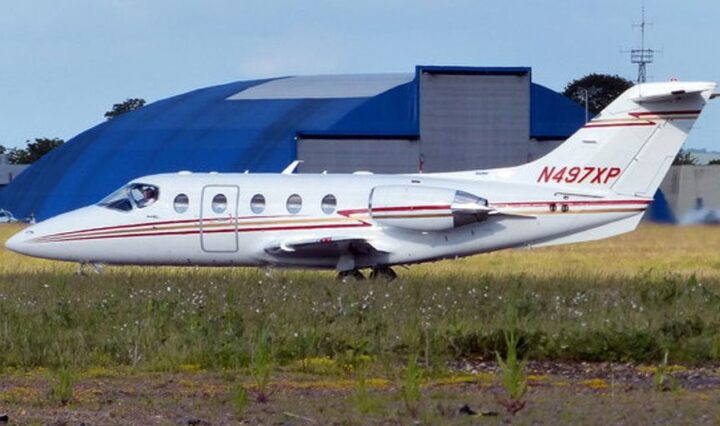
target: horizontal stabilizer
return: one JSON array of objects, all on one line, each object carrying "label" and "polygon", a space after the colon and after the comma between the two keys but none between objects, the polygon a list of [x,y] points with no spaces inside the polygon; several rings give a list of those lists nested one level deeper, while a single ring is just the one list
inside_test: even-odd
[{"label": "horizontal stabilizer", "polygon": [[680,89],[682,90],[668,91],[659,93],[649,94],[642,93],[637,97],[632,100],[640,104],[645,103],[650,103],[669,102],[678,101],[683,99],[701,95],[706,89],[688,90]]}]

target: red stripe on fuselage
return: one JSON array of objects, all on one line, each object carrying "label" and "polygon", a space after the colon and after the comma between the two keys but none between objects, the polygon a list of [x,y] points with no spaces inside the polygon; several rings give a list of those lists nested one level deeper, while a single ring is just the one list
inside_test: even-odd
[{"label": "red stripe on fuselage", "polygon": [[653,200],[598,200],[596,201],[548,201],[526,202],[516,202],[494,203],[489,204],[492,207],[531,207],[548,206],[552,204],[565,204],[571,206],[592,206],[599,205],[597,206],[614,205],[629,205],[638,204],[649,205]]},{"label": "red stripe on fuselage", "polygon": [[632,116],[663,115],[681,115],[700,114],[702,110],[677,110],[675,111],[656,111],[636,112],[632,112],[628,114]]},{"label": "red stripe on fuselage", "polygon": [[450,205],[419,205],[417,206],[393,207],[379,207],[370,209],[374,212],[390,212],[405,211],[428,210],[446,210],[450,208]]},{"label": "red stripe on fuselage", "polygon": [[131,233],[111,235],[81,236],[83,235],[62,237],[58,239],[50,239],[41,242],[58,242],[120,238],[133,237],[175,236],[176,235],[209,234],[237,232],[237,233],[254,232],[262,231],[263,232],[293,230],[324,229],[335,228],[346,228],[371,226],[370,224],[364,223],[357,223],[353,224],[293,226],[262,228],[235,228],[216,230],[209,230],[201,231],[198,229],[183,231],[156,232],[154,233]]},{"label": "red stripe on fuselage", "polygon": [[[157,232],[147,233],[133,233],[134,229],[143,226],[170,225],[188,223],[200,223],[199,219],[187,220],[165,221],[91,228],[77,231],[70,231],[38,237],[39,242],[52,242],[102,239],[164,235],[184,235],[200,233],[200,229],[181,231],[163,231],[159,228]],[[614,205],[650,204],[651,200],[598,200],[596,201],[544,201],[492,203],[491,207],[545,207],[554,204],[564,204],[572,206]],[[360,223],[328,225],[316,225],[273,227],[237,228],[238,233],[244,232],[317,229],[357,227],[366,227],[372,224],[358,219]],[[425,205],[421,206],[385,207],[372,210],[388,212],[392,211],[441,210],[449,209],[451,205]],[[127,229],[129,233],[110,235],[83,235],[91,232],[116,230],[119,229]],[[370,210],[366,209],[352,209],[337,211],[339,215],[347,217],[353,214],[366,213]],[[282,218],[293,217],[289,215],[281,215],[277,216],[248,216],[238,217],[237,220],[248,219]],[[228,229],[202,231],[207,234],[226,232],[236,232],[236,227]],[[202,219],[202,222],[225,221],[229,218],[212,218],[210,219]],[[151,228],[144,231],[152,231]]]},{"label": "red stripe on fuselage", "polygon": [[[699,115],[702,110],[677,110],[675,111],[656,111],[634,112],[628,113],[628,115],[637,119],[643,119],[640,117],[650,117],[659,116],[661,119],[663,116],[684,115]],[[594,122],[592,121],[583,126],[584,128],[607,127],[618,127],[641,126],[650,126],[658,124],[650,119],[640,122],[628,122],[620,123],[604,122],[600,119]],[[689,119],[698,117],[688,117]]]},{"label": "red stripe on fuselage", "polygon": [[[51,236],[59,236],[71,234],[78,234],[99,231],[104,231],[122,229],[138,228],[148,226],[174,225],[178,224],[195,223],[200,222],[201,219],[190,219],[186,220],[163,221],[151,222],[146,222],[131,224],[99,227],[73,231],[68,231],[55,234]],[[202,219],[202,222],[207,222],[230,221],[248,219],[259,219],[274,218],[291,217],[291,215],[282,215],[278,216],[243,216],[235,218],[236,217],[206,218]]]},{"label": "red stripe on fuselage", "polygon": [[647,121],[649,122],[626,123],[599,123],[593,124],[592,122],[584,126],[584,128],[609,127],[620,127],[643,126],[651,126],[657,124],[654,122]]}]

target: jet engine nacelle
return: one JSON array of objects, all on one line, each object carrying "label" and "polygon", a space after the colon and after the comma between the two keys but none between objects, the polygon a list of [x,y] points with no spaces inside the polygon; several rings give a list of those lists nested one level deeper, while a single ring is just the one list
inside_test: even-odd
[{"label": "jet engine nacelle", "polygon": [[417,231],[442,231],[485,220],[492,210],[488,206],[487,200],[469,193],[454,189],[408,185],[388,185],[375,187],[370,194],[369,207],[370,216],[379,224]]}]

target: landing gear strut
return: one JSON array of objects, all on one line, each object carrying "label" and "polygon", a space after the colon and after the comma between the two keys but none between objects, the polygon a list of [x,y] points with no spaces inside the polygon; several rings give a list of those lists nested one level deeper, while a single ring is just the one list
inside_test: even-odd
[{"label": "landing gear strut", "polygon": [[344,282],[351,278],[355,279],[357,281],[362,281],[366,279],[366,278],[362,272],[361,272],[357,269],[352,269],[354,270],[343,271],[339,272],[337,278],[342,281]]},{"label": "landing gear strut", "polygon": [[376,280],[379,279],[383,279],[389,281],[393,280],[398,276],[391,267],[387,266],[380,266],[373,269],[370,275],[370,279]]},{"label": "landing gear strut", "polygon": [[[391,281],[397,278],[397,275],[391,267],[387,266],[380,266],[373,268],[369,276],[370,280],[382,280]],[[345,282],[351,278],[357,281],[362,281],[366,279],[365,275],[357,269],[351,269],[353,270],[342,271],[338,273],[337,279]]]},{"label": "landing gear strut", "polygon": [[80,262],[75,275],[84,276],[88,275],[86,271],[87,267],[91,267],[93,272],[96,274],[102,274],[104,271],[103,265],[98,263],[92,262]]}]

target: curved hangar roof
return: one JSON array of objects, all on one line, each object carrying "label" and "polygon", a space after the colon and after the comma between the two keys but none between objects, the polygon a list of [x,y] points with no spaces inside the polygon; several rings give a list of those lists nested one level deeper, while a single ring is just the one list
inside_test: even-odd
[{"label": "curved hangar roof", "polygon": [[[418,111],[418,74],[424,67],[418,67],[415,74],[308,76],[237,82],[200,89],[156,102],[98,125],[78,135],[34,164],[0,192],[0,207],[8,209],[18,217],[28,217],[31,213],[41,220],[66,211],[96,202],[114,189],[139,176],[181,170],[231,172],[278,172],[297,157],[295,138],[302,134],[344,136],[417,137],[419,132]],[[532,83],[531,88],[531,138],[566,138],[584,122],[584,110],[552,90]],[[472,72],[496,72],[504,70],[530,72],[530,68],[470,68]]]}]

